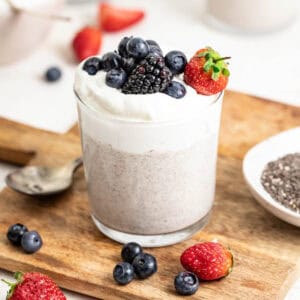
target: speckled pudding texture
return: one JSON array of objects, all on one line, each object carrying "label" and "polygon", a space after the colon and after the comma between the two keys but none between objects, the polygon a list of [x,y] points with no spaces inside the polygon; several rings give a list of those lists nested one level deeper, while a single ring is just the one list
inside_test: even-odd
[{"label": "speckled pudding texture", "polygon": [[101,71],[92,77],[81,69],[84,62],[78,68],[75,79],[75,90],[78,97],[78,103],[85,171],[92,214],[96,219],[109,228],[126,233],[142,235],[156,235],[178,231],[197,223],[209,213],[213,204],[215,189],[215,175],[218,135],[222,102],[222,94],[207,96],[199,95],[178,76],[176,80],[184,84],[187,91],[183,99],[175,99],[163,93],[145,94],[124,94],[120,91],[105,85],[105,77]]}]

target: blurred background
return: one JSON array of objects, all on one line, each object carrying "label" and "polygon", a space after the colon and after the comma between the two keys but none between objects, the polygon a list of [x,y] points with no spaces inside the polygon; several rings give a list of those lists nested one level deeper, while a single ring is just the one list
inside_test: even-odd
[{"label": "blurred background", "polygon": [[[231,74],[228,89],[298,106],[300,105],[300,61],[299,57],[300,37],[299,1],[295,0],[169,0],[157,0],[145,1],[137,0],[109,1],[105,1],[118,8],[126,8],[143,11],[145,15],[143,19],[131,26],[122,30],[112,32],[100,31],[102,40],[98,53],[103,53],[114,50],[122,37],[132,35],[158,41],[165,52],[172,50],[182,50],[189,57],[199,49],[208,46],[215,48],[224,56],[231,56],[230,66]],[[73,94],[73,85],[74,71],[79,61],[72,46],[76,34],[85,26],[91,26],[100,30],[101,17],[99,0],[26,0],[0,0],[0,116],[43,129],[62,133],[68,130],[77,120],[76,104]],[[45,71],[55,65],[61,72],[61,77],[55,82],[45,81]],[[14,167],[0,163],[0,185],[4,186],[3,179],[6,173]]]}]

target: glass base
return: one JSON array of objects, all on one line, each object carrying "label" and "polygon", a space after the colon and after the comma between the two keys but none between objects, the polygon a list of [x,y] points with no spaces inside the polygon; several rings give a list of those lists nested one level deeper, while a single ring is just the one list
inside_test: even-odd
[{"label": "glass base", "polygon": [[105,235],[113,240],[123,244],[130,242],[135,242],[139,243],[142,247],[159,247],[166,246],[178,243],[187,239],[197,232],[204,228],[208,222],[210,216],[210,212],[197,222],[188,227],[185,228],[178,231],[164,234],[152,235],[143,235],[131,234],[118,231],[110,228],[101,223],[96,217],[92,215],[92,219],[99,230]]}]

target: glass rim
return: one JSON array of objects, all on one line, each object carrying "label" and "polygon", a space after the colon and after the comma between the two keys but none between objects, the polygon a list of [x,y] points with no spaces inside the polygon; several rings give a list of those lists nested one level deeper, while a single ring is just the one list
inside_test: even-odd
[{"label": "glass rim", "polygon": [[[177,120],[157,121],[151,121],[153,120],[147,121],[136,121],[124,119],[116,118],[113,117],[108,114],[107,115],[100,112],[95,109],[87,104],[84,100],[81,99],[75,89],[74,87],[73,90],[78,102],[82,104],[86,109],[90,111],[97,117],[101,117],[101,120],[117,123],[123,124],[138,125],[142,126],[169,125],[182,123],[189,122],[196,120],[199,116],[199,115],[194,116],[191,118],[182,118]],[[203,108],[203,111],[205,111],[216,104],[222,99],[224,94],[224,90],[218,93],[216,97],[213,101]]]}]

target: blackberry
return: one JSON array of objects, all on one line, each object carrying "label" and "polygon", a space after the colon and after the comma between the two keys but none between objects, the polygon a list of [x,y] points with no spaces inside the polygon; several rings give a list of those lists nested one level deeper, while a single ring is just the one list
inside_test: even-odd
[{"label": "blackberry", "polygon": [[126,94],[143,94],[154,93],[162,91],[168,86],[172,79],[172,73],[169,68],[165,66],[164,58],[158,56],[156,55],[150,54],[140,62],[136,66],[131,73],[122,88],[122,92]]}]

